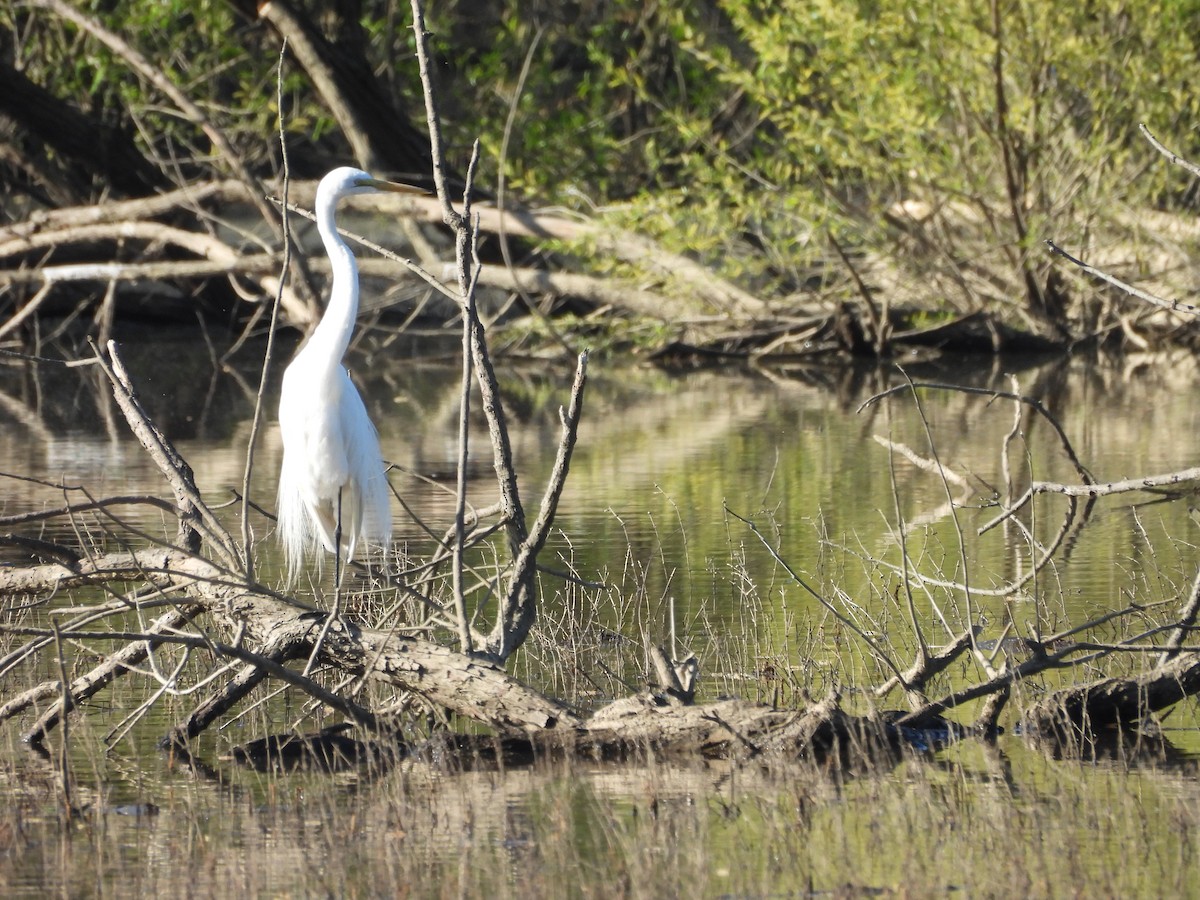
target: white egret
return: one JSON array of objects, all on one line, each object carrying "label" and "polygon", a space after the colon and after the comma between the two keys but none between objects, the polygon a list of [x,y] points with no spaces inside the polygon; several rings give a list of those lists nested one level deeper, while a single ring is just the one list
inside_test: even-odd
[{"label": "white egret", "polygon": [[295,576],[307,552],[319,553],[321,548],[335,555],[335,585],[340,579],[341,552],[350,560],[361,543],[386,549],[391,537],[390,493],[375,428],[343,362],[359,308],[359,281],[355,256],[336,231],[335,208],[341,197],[387,190],[421,193],[420,189],[376,179],[364,171],[344,166],[328,173],[317,186],[315,209],[318,230],[331,263],[332,285],[326,311],[310,338],[284,371],[279,410],[279,422],[284,451],[277,500],[278,534],[285,551],[289,581]]}]

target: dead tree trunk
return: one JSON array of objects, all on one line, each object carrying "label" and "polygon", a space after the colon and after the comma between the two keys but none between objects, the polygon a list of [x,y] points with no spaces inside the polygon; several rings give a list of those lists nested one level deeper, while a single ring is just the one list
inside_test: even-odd
[{"label": "dead tree trunk", "polygon": [[311,21],[286,0],[270,0],[258,5],[257,12],[288,44],[298,62],[337,121],[360,166],[375,173],[385,174],[418,184],[427,183],[431,164],[428,139],[393,104],[370,68],[359,18],[352,9],[339,9],[336,13],[338,35],[336,41],[327,40]]},{"label": "dead tree trunk", "polygon": [[[84,114],[6,63],[0,61],[0,117],[8,121],[14,139],[7,141],[13,150],[7,161],[25,170],[57,206],[89,201],[98,194],[98,185],[108,186],[118,197],[138,196],[164,189],[169,186],[159,169],[148,161],[133,141],[131,133]],[[16,158],[15,147],[26,144],[28,151]],[[52,172],[47,170],[50,158],[58,162]]]}]

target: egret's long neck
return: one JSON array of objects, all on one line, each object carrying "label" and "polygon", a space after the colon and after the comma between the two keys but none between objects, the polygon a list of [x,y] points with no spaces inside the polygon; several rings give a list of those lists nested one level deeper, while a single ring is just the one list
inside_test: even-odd
[{"label": "egret's long neck", "polygon": [[339,366],[349,344],[358,310],[358,275],[355,256],[336,231],[334,203],[322,205],[318,202],[318,230],[331,263],[332,279],[330,297],[324,313],[305,350],[334,366]]}]

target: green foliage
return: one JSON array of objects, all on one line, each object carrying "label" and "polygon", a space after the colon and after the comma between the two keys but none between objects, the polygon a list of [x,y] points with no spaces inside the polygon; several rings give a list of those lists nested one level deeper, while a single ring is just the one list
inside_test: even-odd
[{"label": "green foliage", "polygon": [[568,313],[555,316],[552,325],[542,316],[523,316],[510,323],[493,326],[492,331],[506,354],[517,354],[527,345],[537,348],[552,346],[563,340],[563,335],[570,335],[569,344],[573,350],[586,348],[593,356],[624,354],[640,354],[660,348],[673,337],[673,326],[655,320],[625,321],[608,316],[596,317]]},{"label": "green foliage", "polygon": [[[470,91],[469,117],[456,123],[461,141],[477,130],[488,155],[498,158],[506,120],[515,123],[501,164],[509,184],[527,199],[605,208],[617,226],[636,228],[718,267],[723,274],[767,295],[788,293],[811,281],[816,265],[828,255],[826,231],[860,251],[886,254],[916,277],[932,261],[915,252],[910,232],[884,213],[900,202],[918,201],[939,215],[934,255],[981,256],[991,278],[1019,292],[1024,278],[1045,279],[1044,262],[1033,251],[1052,227],[1059,237],[1094,227],[1115,203],[1166,202],[1179,179],[1164,166],[1146,166],[1151,152],[1135,131],[1145,121],[1190,152],[1199,146],[1191,132],[1200,108],[1192,83],[1197,48],[1196,1],[1163,5],[1139,0],[1065,4],[1042,0],[996,0],[995,7],[963,0],[917,0],[907,4],[834,0],[787,0],[767,6],[747,0],[655,4],[615,0],[599,8],[587,5],[570,21],[508,2],[493,22],[465,21],[465,4],[440,13],[449,53],[459,54],[457,87]],[[530,72],[520,93],[516,78],[528,53]]]},{"label": "green foliage", "polygon": [[[1162,195],[1171,174],[1163,167],[1131,177],[1150,152],[1135,132],[1142,120],[1173,136],[1185,134],[1200,117],[1200,103],[1189,88],[1196,56],[1194,2],[1163,7],[1146,2],[1066,4],[1029,0],[999,0],[995,18],[985,4],[936,0],[899,4],[802,0],[773,4],[770,12],[746,0],[723,0],[724,28],[712,28],[680,5],[672,17],[681,48],[703,63],[706,76],[726,86],[718,104],[670,110],[665,120],[675,125],[674,159],[695,196],[682,205],[701,221],[724,217],[728,247],[745,231],[798,271],[811,261],[813,248],[794,241],[798,225],[809,222],[849,233],[861,246],[887,252],[895,231],[882,213],[899,200],[920,199],[936,207],[957,204],[957,219],[977,224],[972,236],[988,245],[1024,250],[1043,236],[1046,223],[1083,226],[1115,200],[1143,201]],[[720,112],[736,103],[745,111],[722,129]]]},{"label": "green foliage", "polygon": [[[1102,0],[1074,4],[1043,0],[914,0],[905,4],[866,0],[705,0],[701,2],[620,0],[564,6],[503,0],[481,4],[458,1],[428,8],[449,157],[461,169],[476,136],[483,145],[478,183],[531,204],[555,204],[595,213],[694,256],[761,296],[785,297],[832,279],[828,234],[858,257],[880,258],[921,284],[947,279],[934,294],[947,295],[965,269],[979,276],[964,294],[1038,293],[1046,282],[1046,262],[1037,245],[1051,233],[1061,241],[1096,232],[1121,205],[1178,205],[1187,182],[1155,156],[1135,130],[1144,121],[1184,155],[1199,156],[1200,96],[1193,81],[1200,40],[1200,1]],[[80,6],[130,43],[190,95],[260,171],[277,170],[275,90],[276,35],[219,0],[114,3],[88,0]],[[47,12],[12,5],[0,9],[0,44],[17,67],[87,112],[126,125],[152,157],[197,177],[212,167],[209,142],[100,43]],[[365,0],[361,7],[374,69],[402,110],[418,123],[425,118],[406,2]],[[304,75],[292,65],[285,79],[287,123],[296,153],[318,164],[346,159],[346,144]],[[323,4],[296,4],[317,25],[326,22]]]},{"label": "green foliage", "polygon": [[[79,4],[79,10],[116,35],[183,91],[228,137],[253,168],[274,170],[277,153],[277,43],[261,24],[238,16],[230,4],[221,0],[172,0],[117,3],[90,0]],[[50,13],[17,7],[0,10],[0,45],[19,49],[15,56],[23,73],[62,99],[97,118],[120,125],[133,133],[146,154],[190,178],[211,176],[212,150],[209,139],[138,75],[124,58],[96,39]],[[285,75],[283,88],[288,111],[287,125],[297,144],[315,143],[334,126],[331,115],[316,101],[306,77],[293,68]]]}]

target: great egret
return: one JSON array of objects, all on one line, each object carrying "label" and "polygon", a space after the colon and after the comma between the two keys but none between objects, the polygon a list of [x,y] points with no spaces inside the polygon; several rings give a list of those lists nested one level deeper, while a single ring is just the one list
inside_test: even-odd
[{"label": "great egret", "polygon": [[389,491],[377,435],[361,397],[342,362],[350,340],[359,305],[358,269],[353,253],[337,232],[334,211],[339,200],[345,196],[383,191],[417,192],[421,189],[376,179],[360,169],[341,167],[329,172],[318,184],[315,207],[318,230],[331,263],[332,286],[326,311],[308,341],[284,371],[279,410],[279,421],[284,453],[277,493],[278,534],[284,548],[289,582],[302,565],[306,552],[319,553],[321,548],[335,555],[335,583],[340,580],[339,561],[344,544],[346,561],[352,559],[359,543],[387,548],[391,534]]}]

